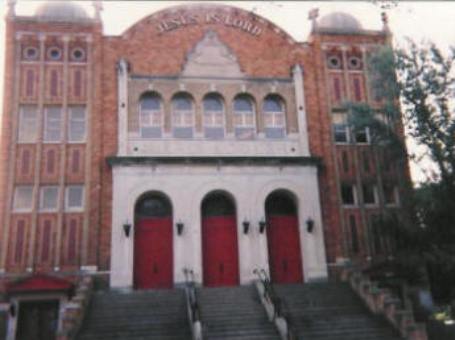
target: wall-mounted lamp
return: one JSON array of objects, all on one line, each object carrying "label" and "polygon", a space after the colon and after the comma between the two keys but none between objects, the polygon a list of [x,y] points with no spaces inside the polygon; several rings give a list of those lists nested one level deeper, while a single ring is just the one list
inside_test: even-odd
[{"label": "wall-mounted lamp", "polygon": [[262,234],[264,231],[266,226],[266,222],[264,218],[260,220],[259,223],[259,232]]},{"label": "wall-mounted lamp", "polygon": [[312,233],[314,229],[314,222],[315,224],[314,220],[310,217],[306,220],[307,231],[308,233]]},{"label": "wall-mounted lamp", "polygon": [[16,307],[14,303],[12,303],[9,308],[9,310],[10,316],[14,318],[16,315]]},{"label": "wall-mounted lamp", "polygon": [[248,234],[250,223],[250,222],[245,219],[242,224],[243,226],[243,230],[244,234]]},{"label": "wall-mounted lamp", "polygon": [[176,226],[178,235],[181,235],[183,231],[184,227],[184,223],[181,221],[180,221],[176,223]]},{"label": "wall-mounted lamp", "polygon": [[128,238],[130,234],[131,228],[131,224],[127,222],[123,224],[123,230],[126,237]]}]

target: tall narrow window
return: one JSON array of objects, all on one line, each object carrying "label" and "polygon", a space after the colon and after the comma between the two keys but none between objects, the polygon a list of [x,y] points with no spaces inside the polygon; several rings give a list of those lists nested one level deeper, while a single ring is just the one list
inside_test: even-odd
[{"label": "tall narrow window", "polygon": [[71,172],[75,174],[77,174],[80,170],[80,153],[81,153],[79,149],[75,149],[72,151],[71,158]]},{"label": "tall narrow window", "polygon": [[18,136],[18,141],[24,143],[31,143],[36,142],[37,138],[37,106],[21,106],[20,109],[19,121]]},{"label": "tall narrow window", "polygon": [[347,151],[343,150],[341,155],[342,161],[342,167],[344,172],[347,173],[349,170],[349,160]]},{"label": "tall narrow window", "polygon": [[13,210],[19,212],[28,212],[32,210],[33,192],[33,186],[17,186],[15,189],[14,195]]},{"label": "tall narrow window", "polygon": [[205,96],[203,102],[204,112],[204,116],[203,120],[204,124],[204,132],[205,138],[214,139],[220,139],[224,138],[224,108],[223,101],[220,95],[212,93]]},{"label": "tall narrow window", "polygon": [[357,254],[359,251],[359,243],[357,230],[356,219],[354,215],[349,215],[349,221],[351,232],[351,249],[353,253],[353,254]]},{"label": "tall narrow window", "polygon": [[369,173],[371,169],[370,164],[370,157],[368,152],[364,151],[363,151],[362,155],[363,161],[363,168],[365,172],[365,173]]},{"label": "tall narrow window", "polygon": [[356,77],[356,78],[353,79],[354,95],[354,100],[358,102],[362,100],[361,86],[360,79]]},{"label": "tall narrow window", "polygon": [[16,263],[20,263],[22,259],[23,249],[24,249],[25,227],[25,221],[21,219],[17,222],[16,227],[16,239],[15,250],[15,254],[14,258]]},{"label": "tall narrow window", "polygon": [[62,112],[61,107],[54,106],[50,106],[45,108],[44,136],[43,138],[45,142],[61,142],[61,132]]},{"label": "tall narrow window", "polygon": [[83,210],[84,200],[84,186],[82,185],[72,185],[66,187],[65,200],[65,210],[68,211],[81,211]]},{"label": "tall narrow window", "polygon": [[26,96],[28,97],[32,97],[34,93],[34,85],[35,79],[34,70],[27,70],[26,75]]},{"label": "tall narrow window", "polygon": [[140,111],[140,133],[143,138],[160,138],[162,135],[163,118],[162,103],[161,97],[156,93],[146,93],[141,96],[140,101],[139,107]]},{"label": "tall narrow window", "polygon": [[55,170],[55,165],[56,159],[55,161],[56,155],[56,153],[54,149],[51,149],[47,151],[46,170],[47,174],[53,174]]},{"label": "tall narrow window", "polygon": [[68,142],[84,142],[86,137],[86,113],[85,106],[73,106],[69,108],[68,132]]},{"label": "tall narrow window", "polygon": [[52,70],[51,72],[50,79],[50,93],[51,97],[55,97],[58,96],[58,74],[57,70]]},{"label": "tall narrow window", "polygon": [[71,219],[69,223],[68,238],[68,264],[72,264],[75,262],[76,258],[76,253],[77,233],[77,220],[73,218],[74,219]]},{"label": "tall narrow window", "polygon": [[172,108],[173,136],[177,138],[193,138],[194,114],[194,110],[193,99],[189,94],[185,93],[179,93],[174,96],[172,100]]},{"label": "tall narrow window", "polygon": [[265,127],[265,134],[267,138],[283,138],[285,135],[285,113],[284,102],[279,96],[275,95],[268,95],[264,100],[263,107]]},{"label": "tall narrow window", "polygon": [[76,70],[74,74],[74,96],[76,97],[80,97],[82,93],[82,74],[81,70]]},{"label": "tall narrow window", "polygon": [[39,204],[40,211],[56,211],[58,207],[58,186],[44,186],[40,188],[40,206]]},{"label": "tall narrow window", "polygon": [[29,173],[30,169],[30,162],[31,154],[30,150],[26,149],[22,151],[21,167],[20,171],[21,175],[26,175]]},{"label": "tall narrow window", "polygon": [[238,95],[234,100],[234,116],[235,130],[235,134],[238,139],[253,139],[255,135],[255,113],[254,108],[253,101],[250,96],[246,95]]},{"label": "tall narrow window", "polygon": [[43,224],[42,227],[42,242],[41,261],[46,263],[49,259],[50,255],[50,251],[51,235],[52,221],[48,219],[46,219]]},{"label": "tall narrow window", "polygon": [[337,77],[333,79],[333,83],[334,97],[335,103],[340,103],[342,99],[341,90],[341,88],[340,79]]}]

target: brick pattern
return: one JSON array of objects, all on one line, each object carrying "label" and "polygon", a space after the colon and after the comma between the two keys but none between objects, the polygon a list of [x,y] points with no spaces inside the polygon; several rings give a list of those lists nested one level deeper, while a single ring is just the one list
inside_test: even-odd
[{"label": "brick pattern", "polygon": [[[12,139],[12,128],[17,122],[17,103],[39,103],[40,90],[43,89],[43,104],[69,105],[82,104],[87,105],[89,136],[86,144],[43,144],[37,185],[52,184],[63,186],[70,183],[86,183],[87,213],[68,214],[61,208],[57,213],[12,214],[10,222],[0,225],[0,230],[6,226],[7,240],[0,244],[0,263],[6,263],[7,272],[24,272],[27,256],[34,256],[35,270],[52,270],[56,263],[63,270],[76,270],[81,265],[97,265],[99,270],[109,270],[111,244],[112,172],[105,159],[117,153],[117,79],[116,64],[120,58],[126,58],[130,66],[129,105],[129,133],[138,133],[138,98],[151,87],[162,96],[166,116],[165,131],[171,131],[170,102],[173,95],[181,89],[180,81],[170,79],[179,75],[186,61],[187,55],[208,30],[215,30],[221,42],[230,48],[247,78],[262,77],[264,81],[251,81],[200,83],[186,81],[184,90],[191,93],[196,103],[196,131],[202,131],[202,97],[214,89],[225,97],[228,131],[232,131],[232,99],[244,89],[255,98],[258,113],[264,97],[271,92],[280,93],[286,104],[288,134],[297,132],[297,119],[291,72],[293,65],[299,64],[303,66],[306,110],[311,155],[322,158],[323,165],[319,171],[320,193],[328,263],[353,255],[350,216],[354,216],[359,244],[359,256],[367,253],[365,215],[360,208],[345,209],[340,206],[339,183],[343,181],[355,182],[359,175],[354,165],[369,147],[335,146],[332,137],[332,108],[340,106],[342,101],[358,93],[357,100],[366,100],[368,95],[361,48],[386,43],[384,34],[346,35],[312,34],[306,44],[299,44],[273,24],[251,13],[221,5],[190,5],[159,12],[143,19],[118,36],[102,36],[102,25],[34,22],[30,20],[8,18],[6,27],[5,94],[0,159],[0,221],[8,217],[11,200],[6,186],[12,178],[15,183],[32,183],[35,163],[26,164],[27,152],[33,161],[36,152],[34,145],[18,145]],[[40,48],[38,32],[45,34],[44,49],[44,77],[40,80],[39,61],[24,60],[23,52],[28,47]],[[199,24],[186,25],[163,31],[163,22],[179,15],[195,16],[201,20]],[[376,180],[376,160],[370,156],[368,171],[360,164],[362,178]],[[35,247],[27,246],[33,215],[36,219]],[[332,55],[341,59],[341,68],[327,68],[327,58]],[[233,22],[251,22],[262,30],[246,32],[245,26],[235,26]],[[215,13],[229,17],[229,23],[204,20]],[[20,62],[20,83],[16,94],[15,62]],[[62,54],[52,62],[51,48],[58,48]],[[353,58],[360,59],[360,70],[349,61]],[[8,173],[7,163],[14,161],[14,170]],[[258,114],[258,131],[262,130],[263,122]],[[65,50],[64,34],[70,37]],[[16,33],[20,31],[25,33],[16,41]],[[83,56],[75,61],[78,48]],[[16,254],[17,243],[24,247]],[[136,76],[155,76],[146,80]],[[410,178],[408,168],[403,178]],[[18,229],[19,220],[25,226]],[[398,169],[390,169],[389,176]],[[274,78],[285,79],[275,83]],[[26,253],[33,248],[34,254]],[[397,129],[403,133],[402,125]]]}]

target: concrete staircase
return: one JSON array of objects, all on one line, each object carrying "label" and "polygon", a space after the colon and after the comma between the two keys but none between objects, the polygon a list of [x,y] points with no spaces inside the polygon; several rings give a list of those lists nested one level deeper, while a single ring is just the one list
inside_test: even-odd
[{"label": "concrete staircase", "polygon": [[274,285],[275,291],[282,300],[285,313],[289,315],[291,326],[298,339],[325,340],[397,340],[402,339],[384,319],[371,314],[347,284],[341,283],[318,283],[316,284]]},{"label": "concrete staircase", "polygon": [[184,290],[176,289],[172,290],[133,291],[125,293],[115,292],[98,292],[93,295],[92,302],[86,318],[76,339],[81,340],[92,340],[99,339],[144,340],[148,339],[161,340],[191,340],[191,334],[187,314]]},{"label": "concrete staircase", "polygon": [[215,288],[202,288],[197,290],[198,299],[200,306],[204,340],[279,340],[280,338],[273,323],[269,322],[254,286],[248,286],[231,287]]}]

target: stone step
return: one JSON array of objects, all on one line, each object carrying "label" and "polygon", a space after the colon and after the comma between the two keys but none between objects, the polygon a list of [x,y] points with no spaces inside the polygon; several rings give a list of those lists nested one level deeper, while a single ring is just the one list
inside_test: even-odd
[{"label": "stone step", "polygon": [[373,316],[346,283],[318,283],[316,284],[274,285],[275,291],[283,301],[283,309],[289,317],[292,328],[299,338],[317,340],[396,340],[400,339],[399,335],[384,319]]},{"label": "stone step", "polygon": [[191,333],[187,316],[186,304],[184,291],[180,289],[173,290],[161,290],[118,292],[113,291],[94,293],[89,310],[77,338],[79,340],[111,339],[134,340],[154,339],[165,340],[191,340]]},{"label": "stone step", "polygon": [[198,289],[197,294],[201,309],[201,316],[203,327],[204,340],[213,340],[218,339],[225,340],[280,340],[274,325],[269,321],[258,297],[254,286],[239,286],[241,287],[217,288],[208,288]]}]

